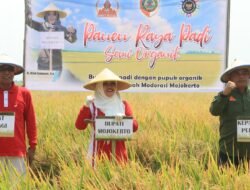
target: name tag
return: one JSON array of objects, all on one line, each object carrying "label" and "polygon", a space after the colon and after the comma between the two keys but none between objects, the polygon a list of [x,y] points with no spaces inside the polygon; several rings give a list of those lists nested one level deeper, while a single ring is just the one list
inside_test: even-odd
[{"label": "name tag", "polygon": [[238,117],[237,120],[237,141],[240,142],[250,142],[250,117]]},{"label": "name tag", "polygon": [[15,113],[13,112],[0,112],[0,137],[14,137],[14,131],[15,117]]},{"label": "name tag", "polygon": [[96,129],[95,130],[95,138],[98,140],[128,140],[132,138],[133,130],[133,121],[132,117],[124,117],[121,121],[117,121],[116,122],[115,117],[97,117],[95,121],[95,125]]}]

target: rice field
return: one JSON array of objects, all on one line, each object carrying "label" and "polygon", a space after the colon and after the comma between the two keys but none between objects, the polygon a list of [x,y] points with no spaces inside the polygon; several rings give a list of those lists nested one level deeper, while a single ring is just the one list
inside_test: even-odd
[{"label": "rice field", "polygon": [[13,179],[7,171],[1,174],[0,189],[101,189],[106,190],[115,189],[153,190],[164,189],[215,189],[250,189],[250,175],[242,166],[237,170],[233,167],[217,169],[218,141],[218,118],[209,114],[209,107],[215,93],[136,93],[121,93],[122,97],[128,101],[133,109],[134,115],[139,124],[139,129],[134,135],[134,140],[127,142],[129,161],[125,166],[105,160],[97,163],[97,167],[93,169],[85,159],[89,142],[90,130],[80,131],[73,126],[79,110],[84,103],[86,97],[91,92],[50,92],[32,91],[33,99],[37,116],[38,130],[38,144],[35,159],[28,175]]},{"label": "rice field", "polygon": [[[113,72],[123,76],[132,75],[134,78],[136,75],[149,76],[175,76],[179,77],[188,76],[195,76],[200,75],[203,79],[199,83],[200,85],[209,86],[214,85],[218,79],[221,70],[223,65],[223,57],[219,54],[182,54],[181,57],[174,61],[161,59],[157,60],[154,68],[150,69],[148,65],[149,60],[145,59],[140,61],[136,60],[133,56],[131,59],[115,59],[110,63],[102,64],[105,62],[103,53],[93,52],[63,52],[64,66],[80,80],[85,81],[89,80],[88,76],[91,70],[94,75],[100,71],[107,67],[113,71]],[[142,80],[134,80],[132,79],[128,81],[132,83],[137,82],[146,82]],[[152,80],[152,82],[163,83],[167,81],[162,81]]]}]

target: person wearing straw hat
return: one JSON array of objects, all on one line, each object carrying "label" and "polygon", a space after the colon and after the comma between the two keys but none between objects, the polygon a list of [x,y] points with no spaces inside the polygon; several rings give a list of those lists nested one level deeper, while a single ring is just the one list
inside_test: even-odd
[{"label": "person wearing straw hat", "polygon": [[[34,157],[37,141],[37,132],[35,114],[31,94],[29,90],[23,87],[17,86],[13,81],[14,76],[23,73],[24,70],[22,66],[16,64],[16,62],[9,56],[1,53],[0,58],[0,165],[1,165],[0,169],[7,168],[10,170],[13,166],[18,173],[22,174],[26,173],[25,165],[25,161],[24,159],[27,154],[27,158],[30,164],[32,163]],[[29,147],[26,153],[26,134],[28,138]]]},{"label": "person wearing straw hat", "polygon": [[[84,88],[94,91],[94,96],[88,96],[87,99],[86,104],[81,108],[75,123],[76,128],[80,130],[84,130],[90,122],[94,128],[94,121],[97,116],[114,116],[118,119],[120,119],[124,116],[133,116],[131,108],[127,101],[123,101],[120,96],[119,91],[127,89],[131,86],[128,82],[123,80],[111,71],[106,68],[99,73],[96,77],[84,85]],[[103,154],[111,160],[111,155],[112,143],[116,143],[115,158],[120,162],[126,162],[128,158],[127,157],[127,153],[124,141],[119,140],[115,142],[104,140],[100,140],[96,141],[94,137],[94,133],[92,133],[92,137],[89,148],[88,155],[89,160],[92,160],[92,166],[94,166],[94,159],[96,155],[100,158]],[[138,127],[137,121],[133,118],[133,132],[137,131]]]},{"label": "person wearing straw hat", "polygon": [[[77,39],[76,33],[76,29],[71,26],[67,28],[61,25],[61,23],[60,19],[65,18],[68,14],[64,11],[60,10],[57,6],[52,3],[50,3],[46,8],[40,12],[37,13],[37,17],[43,18],[45,22],[39,22],[32,20],[31,12],[30,9],[27,9],[26,22],[27,25],[36,30],[42,32],[60,32],[60,31],[64,32],[64,39],[71,43],[75,42]],[[51,66],[50,67],[52,61],[52,70],[55,71],[59,71],[57,77],[58,79],[60,75],[62,70],[62,54],[60,49],[53,49],[51,50],[47,49],[43,49],[39,52],[39,56],[37,61],[39,70],[49,70]]]},{"label": "person wearing straw hat", "polygon": [[248,87],[250,74],[250,64],[241,61],[235,60],[222,74],[220,79],[225,85],[224,89],[215,96],[213,101],[210,107],[210,111],[212,115],[220,117],[220,126],[219,130],[220,134],[219,145],[219,155],[218,162],[219,166],[226,165],[231,163],[237,166],[245,160],[250,160],[250,126],[246,124],[250,115],[250,91]]}]

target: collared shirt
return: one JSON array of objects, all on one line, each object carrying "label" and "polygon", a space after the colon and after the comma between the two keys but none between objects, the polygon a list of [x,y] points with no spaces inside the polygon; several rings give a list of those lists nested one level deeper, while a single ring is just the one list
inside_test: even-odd
[{"label": "collared shirt", "polygon": [[29,91],[25,88],[17,86],[13,83],[12,87],[8,91],[0,90],[0,112],[15,112],[14,137],[0,137],[0,156],[18,156],[22,157],[26,155],[26,144],[25,135],[26,137],[25,131],[27,132],[28,140],[30,148],[35,148],[37,141],[37,132],[35,114],[32,101],[31,95]]},{"label": "collared shirt", "polygon": [[250,116],[250,90],[248,89],[242,94],[238,89],[234,89],[229,96],[225,96],[221,95],[221,92],[216,96],[211,104],[210,110],[211,114],[215,116],[219,116],[220,122],[220,130],[219,128],[220,135],[219,146],[221,151],[226,154],[228,153],[229,156],[238,156],[242,157],[246,156],[250,157],[250,143],[244,142],[237,142],[237,116]]},{"label": "collared shirt", "polygon": [[[83,121],[85,120],[83,119],[92,119],[92,114],[90,108],[84,105],[80,110],[75,123],[76,128],[80,130],[84,130],[89,125]],[[117,140],[119,141],[116,141],[116,157],[118,161],[127,161],[128,157],[127,158],[127,153],[125,145],[125,142],[121,140]],[[111,143],[105,143],[108,141],[104,140],[99,140],[97,144],[97,152],[98,156],[100,156],[104,153],[107,155],[110,160],[111,158],[111,152],[112,148],[111,147]],[[128,102],[124,101],[123,101],[125,108],[125,115],[128,116],[133,116],[132,110]],[[137,131],[138,127],[138,124],[136,120],[134,118],[133,121],[133,132]],[[100,116],[104,116],[104,113],[102,112],[98,109],[97,111],[97,115]]]}]

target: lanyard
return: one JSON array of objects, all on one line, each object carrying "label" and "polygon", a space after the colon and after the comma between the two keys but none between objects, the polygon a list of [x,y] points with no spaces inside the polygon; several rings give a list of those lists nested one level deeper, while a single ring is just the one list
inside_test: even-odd
[{"label": "lanyard", "polygon": [[4,107],[8,107],[8,91],[4,91],[3,94],[4,92]]}]

